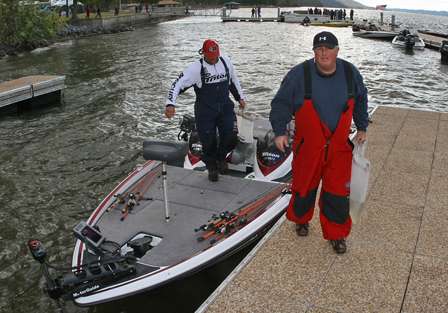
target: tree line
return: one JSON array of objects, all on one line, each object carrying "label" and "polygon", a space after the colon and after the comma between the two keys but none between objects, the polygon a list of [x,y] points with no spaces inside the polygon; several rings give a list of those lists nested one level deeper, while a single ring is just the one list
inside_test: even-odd
[{"label": "tree line", "polygon": [[54,12],[43,12],[38,5],[34,5],[23,1],[13,0],[0,0],[0,44],[20,49],[28,49],[39,45],[39,42],[53,38],[56,34],[59,27],[66,22]]}]

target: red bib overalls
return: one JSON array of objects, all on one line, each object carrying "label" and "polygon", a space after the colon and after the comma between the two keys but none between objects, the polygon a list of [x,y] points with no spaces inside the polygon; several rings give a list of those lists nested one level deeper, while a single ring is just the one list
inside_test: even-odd
[{"label": "red bib overalls", "polygon": [[311,78],[309,70],[309,63],[305,61],[305,99],[303,104],[295,114],[295,136],[293,144],[294,157],[292,167],[293,171],[292,196],[287,211],[287,218],[298,224],[304,224],[309,222],[313,215],[317,191],[320,181],[323,181],[319,200],[320,214],[320,220],[324,238],[328,240],[335,240],[346,238],[350,232],[352,222],[349,213],[349,200],[352,157],[352,145],[349,139],[350,129],[354,106],[352,75],[350,65],[344,62],[349,97],[345,110],[341,115],[338,124],[333,134],[321,120],[311,100]]}]

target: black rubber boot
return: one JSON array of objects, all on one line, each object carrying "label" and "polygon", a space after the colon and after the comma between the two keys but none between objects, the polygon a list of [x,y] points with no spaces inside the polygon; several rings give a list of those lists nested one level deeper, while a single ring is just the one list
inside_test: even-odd
[{"label": "black rubber boot", "polygon": [[334,250],[337,254],[343,254],[346,252],[347,248],[345,239],[341,239],[339,240],[330,240],[330,242]]},{"label": "black rubber boot", "polygon": [[208,172],[208,179],[213,182],[215,182],[219,180],[218,170],[216,169],[209,169]]},{"label": "black rubber boot", "polygon": [[217,163],[219,174],[223,174],[223,175],[228,173],[228,165],[226,161],[225,160],[223,161],[218,161]]},{"label": "black rubber boot", "polygon": [[296,224],[296,231],[297,235],[301,237],[308,236],[309,230],[309,224],[307,223],[303,224]]}]

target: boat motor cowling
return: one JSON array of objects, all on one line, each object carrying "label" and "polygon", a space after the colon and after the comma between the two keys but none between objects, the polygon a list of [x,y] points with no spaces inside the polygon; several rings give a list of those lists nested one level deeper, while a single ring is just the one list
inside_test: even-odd
[{"label": "boat motor cowling", "polygon": [[413,48],[415,45],[415,37],[411,34],[407,34],[404,40],[405,42],[405,47],[409,49],[413,49]]},{"label": "boat motor cowling", "polygon": [[259,166],[262,173],[266,175],[279,166],[288,156],[291,151],[291,149],[287,146],[285,153],[281,151],[276,147],[274,139],[275,139],[275,134],[271,128],[262,139],[257,141],[257,161]]},{"label": "boat motor cowling", "polygon": [[441,46],[440,50],[441,54],[441,60],[442,64],[448,64],[448,40],[443,40]]}]

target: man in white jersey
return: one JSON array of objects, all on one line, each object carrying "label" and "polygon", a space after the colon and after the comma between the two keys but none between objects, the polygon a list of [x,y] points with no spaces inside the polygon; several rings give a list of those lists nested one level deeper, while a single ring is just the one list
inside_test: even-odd
[{"label": "man in white jersey", "polygon": [[[175,115],[175,104],[178,95],[193,86],[196,94],[195,111],[195,119],[196,125],[203,149],[203,154],[202,158],[208,170],[208,177],[210,181],[218,181],[219,173],[224,174],[227,170],[226,156],[230,149],[234,137],[233,128],[235,118],[234,105],[229,96],[230,91],[242,110],[245,106],[245,98],[239,81],[233,66],[229,58],[225,56],[220,56],[219,46],[215,40],[206,39],[200,52],[204,56],[188,66],[171,85],[166,102],[165,114],[169,119]],[[218,129],[219,137],[218,143],[216,129]]]}]

